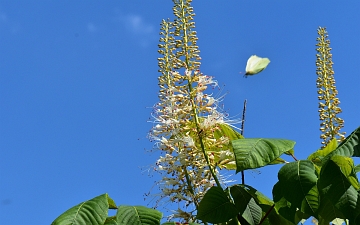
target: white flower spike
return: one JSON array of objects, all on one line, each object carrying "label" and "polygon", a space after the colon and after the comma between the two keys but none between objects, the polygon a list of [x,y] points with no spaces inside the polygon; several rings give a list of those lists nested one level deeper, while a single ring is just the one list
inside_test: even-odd
[{"label": "white flower spike", "polygon": [[270,62],[271,61],[267,58],[262,58],[255,55],[253,55],[248,59],[246,67],[246,71],[245,76],[250,75],[254,75],[264,70]]}]

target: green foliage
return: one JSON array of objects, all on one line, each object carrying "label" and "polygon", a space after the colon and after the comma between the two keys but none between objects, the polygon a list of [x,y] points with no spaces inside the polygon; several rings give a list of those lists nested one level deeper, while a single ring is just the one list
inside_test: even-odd
[{"label": "green foliage", "polygon": [[360,127],[359,127],[355,130],[342,142],[340,144],[336,149],[335,151],[328,155],[326,159],[327,159],[333,155],[335,155],[333,154],[351,157],[359,157],[360,155],[360,147],[359,143],[360,137]]},{"label": "green foliage", "polygon": [[[54,221],[51,225],[126,225],[130,224],[135,225],[160,225],[160,219],[162,218],[162,214],[159,211],[142,206],[116,206],[114,201],[106,194],[104,194],[89,200],[81,203],[71,208],[62,214],[56,219]],[[108,209],[117,209],[116,216],[108,217]]]},{"label": "green foliage", "polygon": [[237,215],[239,211],[238,211],[236,206],[230,201],[226,194],[221,187],[214,186],[206,193],[199,205],[197,218],[205,222],[215,223],[219,223],[226,222]]},{"label": "green foliage", "polygon": [[360,155],[360,146],[358,145],[360,138],[360,127],[359,127],[351,133],[343,142],[342,141],[338,147],[336,139],[332,139],[328,144],[326,147],[311,154],[308,158],[310,160],[320,166],[324,164],[334,155],[339,155],[349,157],[359,157]]},{"label": "green foliage", "polygon": [[343,173],[341,169],[333,160],[329,160],[323,167],[321,171],[320,178],[318,182],[318,187],[322,197],[324,197],[329,200],[327,204],[332,205],[335,209],[340,211],[344,215],[343,219],[349,219],[350,223],[356,221],[356,220],[360,213],[360,207],[359,194],[354,186],[352,186],[349,180]]},{"label": "green foliage", "polygon": [[[234,203],[226,199],[226,193],[221,188],[215,187],[208,191],[200,203],[199,212],[204,213],[197,217],[208,222],[226,222],[226,218],[231,218],[232,213],[226,217],[220,217],[225,209],[221,207],[226,204],[233,211],[233,203],[237,209],[237,216],[241,224],[260,224],[260,219],[264,218],[262,224],[296,224],[313,216],[319,220],[319,224],[340,223],[341,219],[347,219],[355,225],[360,219],[359,183],[356,174],[359,167],[355,167],[352,159],[346,155],[355,156],[359,145],[358,128],[337,147],[336,141],[331,141],[325,148],[310,155],[308,160],[301,160],[285,164],[280,170],[278,174],[279,181],[274,185],[273,192],[274,203],[255,189],[246,185],[235,185],[230,188],[230,198]],[[265,166],[285,152],[294,147],[294,142],[285,140],[259,139],[240,139],[232,142],[237,164],[237,168],[248,169]],[[274,205],[274,209],[270,208]]]},{"label": "green foliage", "polygon": [[262,211],[261,207],[260,207],[252,196],[252,195],[247,192],[242,186],[234,186],[230,188],[231,195],[237,208],[239,212],[239,214],[248,224],[253,225],[259,224],[260,221],[262,217]]},{"label": "green foliage", "polygon": [[239,172],[248,169],[253,169],[265,166],[275,161],[284,162],[284,160],[278,159],[280,155],[293,149],[295,143],[294,141],[279,139],[252,138],[251,138],[244,139],[240,139],[232,141],[232,145],[233,147],[236,160],[237,169],[236,172]]},{"label": "green foliage", "polygon": [[311,154],[308,158],[310,160],[320,166],[323,159],[325,157],[335,150],[337,148],[338,144],[336,139],[332,139],[324,148],[317,151]]},{"label": "green foliage", "polygon": [[76,224],[91,225],[104,224],[107,218],[108,209],[115,209],[116,207],[114,201],[106,194],[104,194],[89,200],[81,203],[71,208],[58,217],[51,225],[69,225]]},{"label": "green foliage", "polygon": [[[315,168],[311,161],[307,160],[301,160],[295,162],[289,163],[282,167],[278,173],[278,177],[279,181],[275,185],[273,189],[273,194],[277,209],[280,213],[284,212],[283,216],[292,222],[296,223],[303,219],[307,219],[310,215],[315,216],[318,206],[318,195],[316,185],[317,177],[316,173]],[[306,218],[299,218],[297,212],[297,208],[304,213]]]},{"label": "green foliage", "polygon": [[142,225],[146,224],[149,225],[153,225],[160,224],[160,220],[162,217],[162,213],[159,212],[159,211],[142,206],[119,206],[116,216],[119,225],[125,225],[129,224],[138,225]]}]

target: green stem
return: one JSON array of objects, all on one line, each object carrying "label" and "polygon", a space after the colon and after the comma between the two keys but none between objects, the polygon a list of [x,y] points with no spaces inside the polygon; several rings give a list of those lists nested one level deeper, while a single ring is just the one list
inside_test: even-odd
[{"label": "green stem", "polygon": [[259,223],[259,225],[261,225],[265,220],[268,216],[275,206],[275,205],[274,203],[268,211],[267,211],[265,215]]},{"label": "green stem", "polygon": [[[199,125],[199,119],[197,113],[196,106],[194,102],[192,83],[191,77],[188,77],[188,87],[190,95],[190,99],[192,106],[193,111],[194,119],[196,126],[198,136],[203,154],[205,158],[206,162],[209,167],[209,169],[217,185],[217,186],[221,187],[220,183],[211,165],[207,153],[206,155],[205,146],[202,137],[200,134],[202,130],[201,129]],[[187,26],[185,12],[186,14],[185,10],[184,10],[182,10],[181,19],[182,19],[183,29],[184,34],[183,35],[183,49],[185,53],[185,59],[186,69],[187,69],[191,70],[190,66],[190,62],[188,52],[188,47],[187,42],[188,44]],[[184,5],[184,1],[181,1],[182,7],[184,9]]]},{"label": "green stem", "polygon": [[[198,136],[201,148],[207,164],[212,175],[218,187],[221,187],[221,185],[210,163],[209,158],[205,150],[205,147],[201,133],[201,129],[199,125],[199,119],[197,113],[196,106],[192,98],[191,100],[192,107],[193,109],[194,119],[196,126]],[[193,90],[192,89],[190,82],[189,83],[189,89]]]}]

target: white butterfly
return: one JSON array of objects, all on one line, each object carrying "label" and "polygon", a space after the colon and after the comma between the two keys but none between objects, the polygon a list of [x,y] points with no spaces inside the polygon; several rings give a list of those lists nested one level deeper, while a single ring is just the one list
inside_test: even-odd
[{"label": "white butterfly", "polygon": [[246,67],[246,71],[245,76],[248,75],[254,75],[260,72],[265,69],[270,62],[271,61],[267,58],[262,58],[255,55],[253,55],[248,59]]}]

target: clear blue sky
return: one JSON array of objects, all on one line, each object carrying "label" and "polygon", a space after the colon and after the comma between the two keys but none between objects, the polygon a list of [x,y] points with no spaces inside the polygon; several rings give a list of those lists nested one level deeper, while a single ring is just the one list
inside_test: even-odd
[{"label": "clear blue sky", "polygon": [[[108,0],[104,1],[25,1],[1,0],[0,6],[0,224],[50,224],[56,217],[69,208],[81,202],[107,192],[117,204],[146,205],[143,194],[151,189],[155,180],[142,171],[154,163],[158,155],[146,153],[153,146],[145,137],[152,124],[146,122],[150,116],[151,106],[157,102],[157,69],[157,47],[160,20],[164,18],[173,18],[171,1],[147,1],[143,0],[123,1]],[[226,94],[224,106],[231,116],[240,117],[244,99],[248,100],[244,137],[286,138],[296,141],[295,152],[298,159],[303,159],[320,146],[315,67],[315,46],[318,26],[326,26],[331,40],[336,83],[343,113],[339,116],[345,120],[345,131],[349,134],[360,125],[358,100],[360,79],[359,72],[360,1],[205,1],[195,0],[193,4],[202,60],[201,72],[215,77]],[[277,172],[280,166],[273,166],[269,169],[261,169],[261,175],[247,175],[247,183],[271,197],[271,188],[277,180]],[[245,79],[239,72],[244,71],[247,58],[253,54],[270,58],[271,63],[261,74]],[[241,180],[239,175],[233,175],[233,179]]]}]

